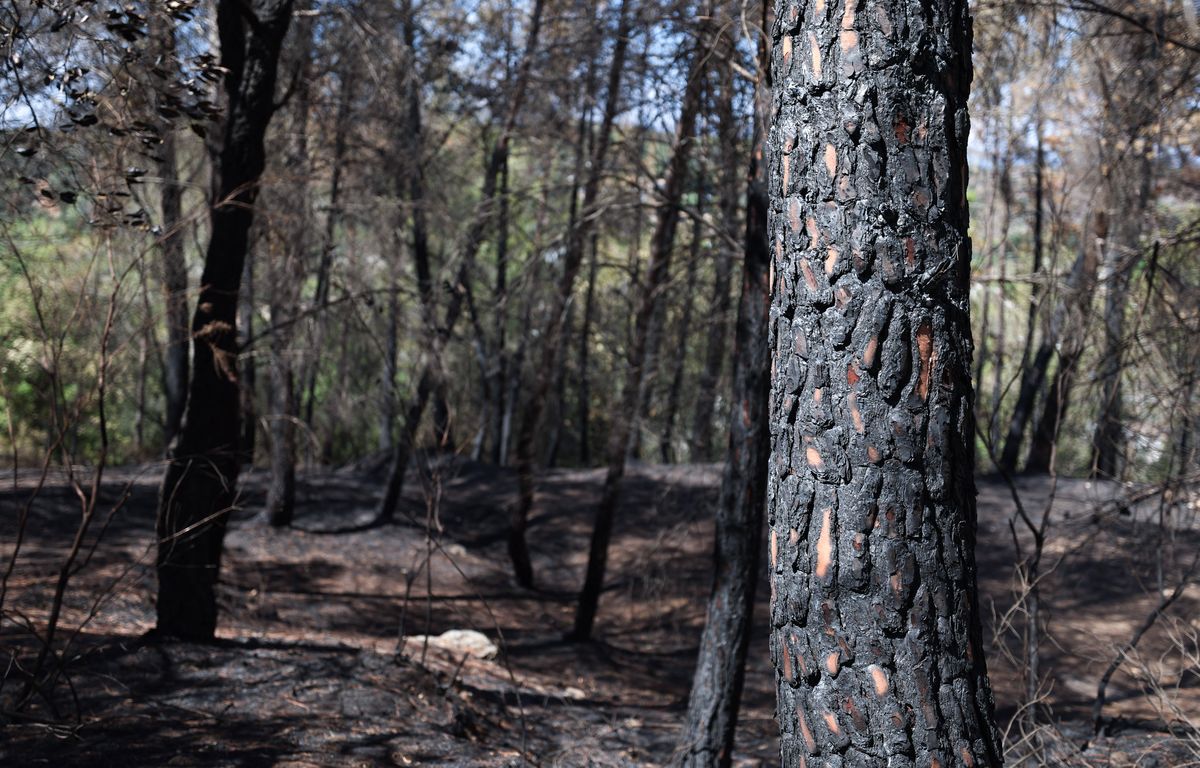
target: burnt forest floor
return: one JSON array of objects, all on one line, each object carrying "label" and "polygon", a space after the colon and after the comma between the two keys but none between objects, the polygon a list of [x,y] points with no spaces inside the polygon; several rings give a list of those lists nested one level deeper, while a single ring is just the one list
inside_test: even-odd
[{"label": "burnt forest floor", "polygon": [[[519,590],[510,577],[505,538],[508,510],[517,495],[512,471],[447,458],[410,472],[398,524],[345,533],[369,520],[382,483],[379,462],[301,474],[294,528],[273,531],[260,519],[265,476],[249,472],[228,534],[221,578],[219,640],[211,645],[142,641],[153,622],[153,524],[159,465],[108,471],[93,533],[107,526],[89,561],[71,578],[57,647],[72,641],[58,686],[0,729],[1,766],[507,766],[648,766],[668,763],[685,705],[710,582],[713,510],[720,478],[717,465],[634,465],[627,475],[593,644],[566,644],[604,470],[561,470],[544,473],[529,533],[539,589]],[[1042,721],[1057,726],[1039,737],[1051,747],[1028,765],[1161,766],[1190,765],[1186,741],[1169,738],[1145,682],[1120,672],[1110,687],[1106,714],[1118,720],[1110,737],[1088,740],[1090,707],[1102,669],[1158,602],[1156,501],[1120,510],[1114,487],[1074,480],[1021,479],[1015,485],[1030,515],[1040,515],[1049,494],[1056,496],[1042,584]],[[979,574],[992,674],[1001,721],[1012,721],[1025,684],[1009,656],[1020,653],[1019,630],[996,632],[1013,601],[1013,501],[1007,484],[984,478],[979,481]],[[34,627],[43,626],[54,582],[79,520],[79,501],[62,477],[52,476],[33,502],[19,561],[9,583],[4,609]],[[773,686],[765,623],[769,590],[763,581],[743,703],[736,766],[778,765]],[[1194,591],[1172,606],[1171,619],[1145,636],[1138,658],[1158,668],[1182,712],[1200,716],[1200,670],[1172,672],[1168,628],[1186,629],[1198,614]],[[0,637],[7,672],[0,700],[9,706],[36,651],[34,635],[9,621]],[[25,473],[0,496],[0,556],[8,563],[20,510],[37,477]],[[399,640],[457,629],[480,631],[501,648],[496,658],[481,658],[443,641]],[[1174,552],[1191,553],[1200,538],[1191,527],[1172,532]],[[1010,727],[1008,743],[1020,742],[1017,725]]]}]

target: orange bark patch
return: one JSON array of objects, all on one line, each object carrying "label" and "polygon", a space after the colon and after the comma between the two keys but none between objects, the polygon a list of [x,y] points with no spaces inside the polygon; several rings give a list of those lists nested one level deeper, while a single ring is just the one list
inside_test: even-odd
[{"label": "orange bark patch", "polygon": [[786,641],[781,643],[782,667],[782,673],[784,678],[790,682],[794,682],[795,678],[793,674],[791,656]]},{"label": "orange bark patch", "polygon": [[847,369],[847,381],[849,386],[853,387],[860,379],[860,375],[857,363],[851,363]]},{"label": "orange bark patch", "polygon": [[844,11],[841,24],[841,30],[839,35],[841,48],[843,53],[847,52],[858,45],[858,33],[854,30],[855,18],[855,6],[856,0],[846,0]]},{"label": "orange bark patch", "polygon": [[827,275],[831,275],[836,267],[841,252],[836,247],[830,247],[828,250],[824,265]]},{"label": "orange bark patch", "polygon": [[871,462],[875,463],[879,462],[881,458],[881,454],[877,448],[873,446],[868,446],[867,451],[868,458]]},{"label": "orange bark patch", "polygon": [[789,63],[792,52],[793,44],[791,36],[785,36],[781,44],[783,61],[785,65]]},{"label": "orange bark patch", "polygon": [[819,405],[821,403],[823,396],[823,388],[815,388],[813,396],[814,403]]},{"label": "orange bark patch", "polygon": [[831,564],[833,555],[832,532],[832,508],[826,508],[823,513],[822,525],[817,544],[817,563],[815,573],[819,578],[823,578],[828,574]]},{"label": "orange bark patch", "polygon": [[827,712],[823,716],[828,729],[835,735],[840,734],[840,728],[835,714],[831,712]]},{"label": "orange bark patch", "polygon": [[819,468],[823,466],[823,461],[818,451],[812,447],[808,447],[806,450],[806,459],[809,465],[814,468]]},{"label": "orange bark patch", "polygon": [[785,191],[786,191],[789,183],[790,175],[790,154],[783,154],[782,159],[782,183]]},{"label": "orange bark patch", "polygon": [[825,146],[824,155],[824,161],[828,173],[831,178],[835,176],[838,163],[838,157],[836,148],[833,144],[829,143]]},{"label": "orange bark patch", "polygon": [[917,394],[923,401],[928,398],[932,364],[935,360],[933,349],[932,328],[928,320],[922,323],[917,332],[917,342],[920,361],[920,370],[917,388]]},{"label": "orange bark patch", "polygon": [[800,264],[804,279],[806,284],[811,291],[816,292],[818,289],[818,285],[815,276],[807,259],[802,259]]},{"label": "orange bark patch", "polygon": [[889,682],[888,677],[884,669],[877,665],[871,665],[867,668],[871,675],[875,692],[878,697],[883,697],[888,693],[889,687]]},{"label": "orange bark patch", "polygon": [[826,668],[830,675],[836,676],[840,670],[840,652],[835,651],[828,654],[826,658]]},{"label": "orange bark patch", "polygon": [[811,753],[815,753],[817,748],[815,740],[808,725],[804,712],[798,708],[798,724],[807,749]]},{"label": "orange bark patch", "polygon": [[864,350],[862,361],[864,366],[869,368],[873,365],[878,346],[878,336],[872,336],[869,340]]},{"label": "orange bark patch", "polygon": [[820,232],[814,217],[808,216],[806,220],[806,231],[810,238],[814,244],[820,239]]},{"label": "orange bark patch", "polygon": [[800,215],[801,217],[801,202],[794,198],[789,200],[788,205],[788,220],[791,231],[798,233],[801,228]]},{"label": "orange bark patch", "polygon": [[969,750],[965,745],[960,749],[960,753],[962,760],[962,764],[968,768],[974,768],[975,764],[974,759]]},{"label": "orange bark patch", "polygon": [[848,398],[853,424],[857,433],[864,434],[865,432],[864,422],[859,408],[857,404],[857,393],[851,393]]},{"label": "orange bark patch", "polygon": [[899,116],[896,121],[894,128],[895,134],[897,139],[901,145],[907,144],[909,137],[909,132],[910,128],[906,120],[903,116]]},{"label": "orange bark patch", "polygon": [[776,531],[773,528],[770,534],[770,561],[773,570],[775,566],[778,558],[778,536]]},{"label": "orange bark patch", "polygon": [[822,60],[820,47],[815,33],[809,32],[811,52],[812,73],[815,79],[820,80],[822,76]]},{"label": "orange bark patch", "polygon": [[916,255],[915,242],[912,237],[908,237],[905,241],[906,256],[905,256],[907,264],[911,267],[916,265]]},{"label": "orange bark patch", "polygon": [[815,0],[814,7],[815,15],[819,17],[825,15],[825,0]]}]

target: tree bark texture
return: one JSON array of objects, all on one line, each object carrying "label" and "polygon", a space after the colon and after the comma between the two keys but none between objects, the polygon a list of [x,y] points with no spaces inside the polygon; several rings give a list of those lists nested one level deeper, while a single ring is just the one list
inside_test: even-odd
[{"label": "tree bark texture", "polygon": [[717,511],[714,547],[714,577],[685,723],[675,764],[688,768],[730,767],[758,581],[770,443],[769,398],[770,254],[768,244],[768,207],[765,156],[766,123],[769,119],[771,91],[768,34],[771,0],[763,0],[763,32],[759,42],[759,79],[755,94],[754,142],[750,159],[744,255],[736,327],[728,450]]},{"label": "tree bark texture", "polygon": [[773,266],[771,424],[772,453],[768,497],[773,662],[776,668],[783,766],[999,766],[1003,760],[981,640],[975,561],[975,509],[967,187],[968,94],[971,80],[971,26],[966,0],[933,3],[914,0],[787,0],[778,4],[773,51],[775,116],[771,130],[770,227]]},{"label": "tree bark texture", "polygon": [[291,17],[292,0],[260,0],[244,5],[234,0],[218,0],[217,18],[228,103],[218,164],[217,196],[212,213],[211,234],[192,327],[194,370],[183,427],[164,476],[157,522],[158,552],[157,632],[194,641],[213,638],[217,616],[215,591],[225,530],[234,499],[239,467],[239,403],[237,369],[236,319],[240,282],[247,255],[257,187],[265,162],[264,136],[275,106],[273,101],[280,49]]}]

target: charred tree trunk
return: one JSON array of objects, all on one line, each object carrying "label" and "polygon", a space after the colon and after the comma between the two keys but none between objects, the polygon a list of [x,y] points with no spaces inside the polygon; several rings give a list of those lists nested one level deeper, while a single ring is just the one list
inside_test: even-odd
[{"label": "charred tree trunk", "polygon": [[264,136],[275,106],[273,101],[280,49],[291,17],[292,0],[259,0],[243,5],[233,0],[218,0],[217,19],[228,104],[217,171],[219,193],[212,212],[211,234],[193,323],[194,367],[184,424],[163,480],[156,530],[158,538],[157,633],[186,639],[207,640],[214,636],[217,614],[215,591],[226,525],[234,500],[238,472],[239,412],[236,327],[239,286],[247,255],[258,182],[265,164]]},{"label": "charred tree trunk", "polygon": [[[240,362],[240,380],[238,389],[240,429],[239,442],[239,463],[252,466],[255,456],[257,439],[257,403],[256,358],[251,354],[243,357]],[[250,254],[253,249],[253,245],[248,245],[242,273],[240,294],[238,300],[237,346],[239,350],[248,345],[254,334],[254,321],[256,306],[254,275],[254,261]],[[251,244],[254,238],[251,234]]]},{"label": "charred tree trunk", "polygon": [[608,74],[606,105],[591,157],[589,174],[584,187],[583,198],[576,224],[568,234],[568,242],[562,270],[543,332],[542,350],[535,383],[523,412],[517,438],[517,463],[519,498],[511,513],[508,548],[517,584],[526,587],[533,586],[533,572],[525,535],[528,518],[534,502],[534,463],[535,439],[545,401],[554,382],[555,362],[563,346],[567,309],[597,213],[597,202],[611,136],[621,98],[621,83],[632,20],[628,0],[622,0],[611,65]]},{"label": "charred tree trunk", "polygon": [[[713,459],[714,405],[726,354],[729,315],[731,310],[731,286],[735,253],[723,237],[718,239],[712,302],[713,325],[709,332],[704,368],[699,380],[693,423],[690,457],[691,461],[708,461]],[[725,36],[715,103],[717,121],[720,167],[718,180],[719,194],[720,226],[727,237],[732,238],[739,227],[739,187],[742,182],[738,149],[739,141],[739,125],[734,109],[735,81],[732,63],[735,55],[736,40],[733,34],[741,25],[735,21],[729,25],[729,34]]]},{"label": "charred tree trunk", "polygon": [[271,264],[275,266],[271,289],[270,385],[271,389],[270,448],[270,481],[267,492],[266,509],[268,524],[277,527],[291,526],[294,515],[296,484],[296,425],[300,413],[296,395],[293,341],[305,264],[310,222],[308,178],[310,174],[308,136],[311,92],[314,21],[311,14],[303,14],[297,24],[295,39],[295,91],[292,97],[294,141],[285,163],[283,197],[289,217],[283,220],[289,229],[282,238],[281,258]]},{"label": "charred tree trunk", "polygon": [[586,287],[584,310],[579,339],[579,389],[578,396],[579,418],[580,465],[586,467],[591,465],[590,407],[591,390],[590,385],[590,337],[595,308],[595,292],[598,269],[598,234],[594,231],[591,238],[587,288]]},{"label": "charred tree trunk", "polygon": [[333,155],[331,161],[331,172],[328,211],[326,217],[321,253],[318,263],[312,305],[320,313],[315,320],[313,330],[313,357],[309,362],[304,378],[304,422],[311,428],[313,424],[317,382],[328,319],[326,315],[335,249],[336,230],[339,219],[343,169],[349,130],[349,120],[357,76],[349,65],[340,75],[338,106],[335,119]]},{"label": "charred tree trunk", "polygon": [[416,392],[407,404],[405,420],[394,448],[385,490],[378,509],[377,522],[388,523],[394,519],[395,510],[401,494],[405,472],[415,443],[416,434],[431,392],[443,375],[441,367],[441,354],[463,309],[465,285],[474,270],[475,261],[485,235],[495,217],[497,182],[507,158],[517,120],[524,102],[534,57],[537,51],[545,0],[534,0],[526,44],[516,77],[507,115],[491,151],[484,178],[480,199],[469,227],[451,295],[446,307],[442,326],[436,329],[431,340]]},{"label": "charred tree trunk", "polygon": [[507,411],[508,381],[509,372],[507,348],[508,296],[508,284],[507,280],[508,266],[510,201],[509,196],[509,170],[507,159],[501,171],[500,206],[497,233],[497,258],[495,287],[493,292],[494,314],[496,326],[496,358],[492,386],[492,463],[502,466],[507,456],[505,426],[505,415]]},{"label": "charred tree trunk", "polygon": [[1098,265],[1101,259],[1101,251],[1107,235],[1107,217],[1101,212],[1095,216],[1091,231],[1095,236],[1081,247],[1067,282],[1064,294],[1055,310],[1048,328],[1047,338],[1060,340],[1055,375],[1045,397],[1041,414],[1032,437],[1025,468],[1026,473],[1048,474],[1053,470],[1054,451],[1062,424],[1067,412],[1071,393],[1079,364],[1086,347],[1091,306],[1096,284]]},{"label": "charred tree trunk", "polygon": [[672,374],[668,389],[663,431],[660,440],[660,461],[665,464],[673,463],[675,456],[673,445],[675,438],[674,430],[682,394],[688,339],[693,330],[694,294],[703,236],[705,192],[704,179],[705,172],[702,166],[697,174],[698,180],[696,213],[693,222],[684,289],[683,308],[677,326],[677,333],[672,354]]},{"label": "charred tree trunk", "polygon": [[669,275],[679,217],[679,211],[702,95],[710,41],[711,11],[702,12],[696,46],[692,52],[687,81],[682,98],[674,148],[667,169],[651,249],[651,258],[646,278],[640,289],[630,358],[631,362],[618,409],[614,412],[607,450],[607,470],[601,500],[598,506],[591,538],[584,585],[581,591],[573,629],[567,639],[577,642],[590,641],[605,575],[609,545],[628,454],[648,384],[646,373],[656,367],[650,357],[660,298]]},{"label": "charred tree trunk", "polygon": [[[160,204],[162,232],[159,239],[167,332],[167,340],[163,363],[162,384],[165,400],[163,436],[165,448],[168,452],[180,429],[186,405],[190,362],[189,334],[188,279],[184,250],[182,203],[183,188],[179,181],[177,162],[177,141],[173,125],[168,122],[162,127],[162,142],[158,148],[158,169],[161,180]],[[175,39],[172,20],[156,8],[150,15],[162,69],[175,72]]]},{"label": "charred tree trunk", "polygon": [[807,3],[786,0],[774,28],[774,95],[770,179],[773,267],[771,424],[772,458],[768,492],[772,602],[771,652],[776,669],[783,766],[1000,766],[1002,753],[983,652],[975,570],[975,508],[967,187],[971,29],[967,1],[883,0],[858,15],[859,2],[831,2],[826,13],[812,14]]},{"label": "charred tree trunk", "polygon": [[744,257],[736,327],[728,451],[717,510],[714,549],[714,578],[685,722],[675,763],[682,768],[730,767],[751,632],[759,568],[770,444],[769,422],[770,353],[768,344],[771,301],[767,182],[765,147],[771,100],[769,46],[765,35],[770,28],[770,0],[762,2],[763,28],[759,43],[759,81],[756,85],[754,139],[749,168]]}]

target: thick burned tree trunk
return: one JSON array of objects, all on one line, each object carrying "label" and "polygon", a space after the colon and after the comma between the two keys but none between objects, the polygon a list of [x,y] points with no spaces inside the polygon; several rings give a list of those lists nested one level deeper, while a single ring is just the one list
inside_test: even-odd
[{"label": "thick burned tree trunk", "polygon": [[279,54],[291,16],[292,0],[258,0],[244,5],[234,0],[219,0],[217,14],[228,104],[217,170],[218,197],[212,211],[211,233],[192,329],[194,344],[194,369],[183,428],[163,480],[157,523],[158,549],[157,633],[188,639],[207,640],[214,636],[217,614],[215,591],[227,519],[233,504],[238,474],[239,410],[237,367],[236,322],[239,289],[248,247],[258,183],[265,163],[264,136],[275,106],[273,102]]},{"label": "thick burned tree trunk", "polygon": [[542,350],[535,383],[523,412],[517,439],[517,466],[520,498],[511,513],[508,548],[517,584],[526,587],[533,586],[533,571],[525,535],[528,518],[534,499],[534,465],[535,439],[545,402],[554,383],[555,363],[561,353],[567,320],[567,309],[583,259],[590,233],[595,226],[598,198],[610,140],[621,99],[621,84],[632,21],[628,0],[622,0],[607,85],[606,105],[594,145],[579,215],[569,234],[563,266],[542,335]]},{"label": "thick burned tree trunk", "polygon": [[770,256],[768,244],[768,207],[765,144],[771,94],[768,34],[771,0],[763,1],[763,30],[759,43],[759,76],[755,96],[754,144],[750,160],[744,256],[736,329],[728,451],[717,510],[714,549],[714,578],[685,723],[676,755],[676,765],[688,768],[727,768],[731,763],[758,579],[769,453],[769,392]]},{"label": "thick burned tree trunk", "polygon": [[655,229],[651,243],[651,257],[646,276],[640,290],[629,359],[630,365],[618,408],[614,413],[607,448],[607,471],[591,537],[585,579],[569,639],[578,642],[590,640],[606,570],[609,543],[629,451],[648,384],[647,372],[656,367],[651,357],[660,297],[669,275],[679,217],[679,211],[697,119],[700,109],[710,41],[711,4],[708,11],[702,11],[695,48],[692,52],[687,81],[682,98],[673,151],[667,167]]},{"label": "thick burned tree trunk", "polygon": [[537,52],[545,0],[535,0],[531,13],[530,24],[524,52],[516,76],[506,116],[491,150],[483,182],[480,199],[468,229],[450,297],[446,307],[442,327],[434,329],[416,391],[405,406],[403,426],[394,445],[387,483],[377,511],[377,523],[392,522],[403,487],[404,476],[415,444],[416,434],[430,397],[437,390],[439,381],[443,374],[441,364],[442,352],[462,312],[467,281],[473,272],[477,255],[496,212],[497,182],[508,157],[511,141],[527,91],[533,59]]},{"label": "thick burned tree trunk", "polygon": [[1000,766],[1002,759],[983,651],[976,586],[968,228],[967,157],[971,30],[966,0],[931,3],[908,0],[809,2],[780,2],[773,49],[776,118],[772,127],[770,181],[773,266],[771,425],[772,457],[768,494],[772,591],[771,655],[776,666],[783,766]]}]

